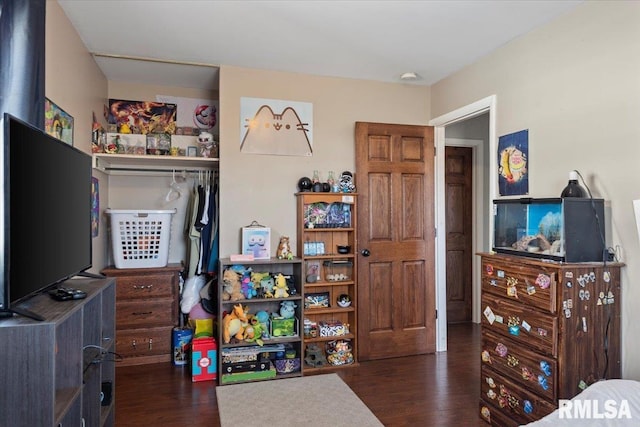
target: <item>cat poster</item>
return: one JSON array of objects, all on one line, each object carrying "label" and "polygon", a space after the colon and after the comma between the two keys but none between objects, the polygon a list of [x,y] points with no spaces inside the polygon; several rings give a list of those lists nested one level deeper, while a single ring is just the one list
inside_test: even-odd
[{"label": "cat poster", "polygon": [[242,97],[240,109],[241,113],[240,128],[240,153],[298,156],[309,156],[313,155],[312,118],[312,104],[304,102]]}]

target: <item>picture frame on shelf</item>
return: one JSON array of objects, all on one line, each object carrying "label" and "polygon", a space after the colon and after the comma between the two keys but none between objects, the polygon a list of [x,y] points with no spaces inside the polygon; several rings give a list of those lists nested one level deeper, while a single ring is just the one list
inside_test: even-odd
[{"label": "picture frame on shelf", "polygon": [[187,147],[187,151],[186,153],[187,157],[197,157],[198,153],[197,147],[195,146],[189,146]]},{"label": "picture frame on shelf", "polygon": [[260,225],[254,221],[248,226],[242,228],[242,254],[247,255],[253,255],[255,259],[269,259],[271,256],[271,228]]},{"label": "picture frame on shelf", "polygon": [[319,292],[317,293],[309,293],[305,294],[304,299],[305,309],[328,308],[330,307],[330,303],[329,292]]}]

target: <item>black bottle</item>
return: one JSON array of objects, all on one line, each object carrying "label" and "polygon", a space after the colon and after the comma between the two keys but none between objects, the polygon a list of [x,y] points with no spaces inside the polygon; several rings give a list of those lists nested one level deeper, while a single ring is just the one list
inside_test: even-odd
[{"label": "black bottle", "polygon": [[582,198],[586,197],[586,193],[584,189],[579,185],[578,180],[578,173],[574,170],[569,173],[569,181],[567,185],[562,192],[561,195],[562,198],[573,197],[578,198]]}]

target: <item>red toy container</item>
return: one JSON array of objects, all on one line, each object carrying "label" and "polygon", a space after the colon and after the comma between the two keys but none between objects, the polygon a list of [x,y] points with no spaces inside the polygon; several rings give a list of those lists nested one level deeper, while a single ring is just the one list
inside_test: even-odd
[{"label": "red toy container", "polygon": [[211,380],[215,380],[217,377],[217,346],[214,338],[206,337],[194,339],[192,342],[192,382]]}]

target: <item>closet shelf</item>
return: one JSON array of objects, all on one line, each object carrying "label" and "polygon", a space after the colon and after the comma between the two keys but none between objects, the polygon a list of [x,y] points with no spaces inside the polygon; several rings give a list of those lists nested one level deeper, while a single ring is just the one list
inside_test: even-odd
[{"label": "closet shelf", "polygon": [[187,172],[210,171],[218,168],[219,162],[219,158],[211,158],[175,156],[137,155],[121,154],[93,153],[93,168],[111,175],[160,175],[171,174],[173,171],[178,172]]}]

